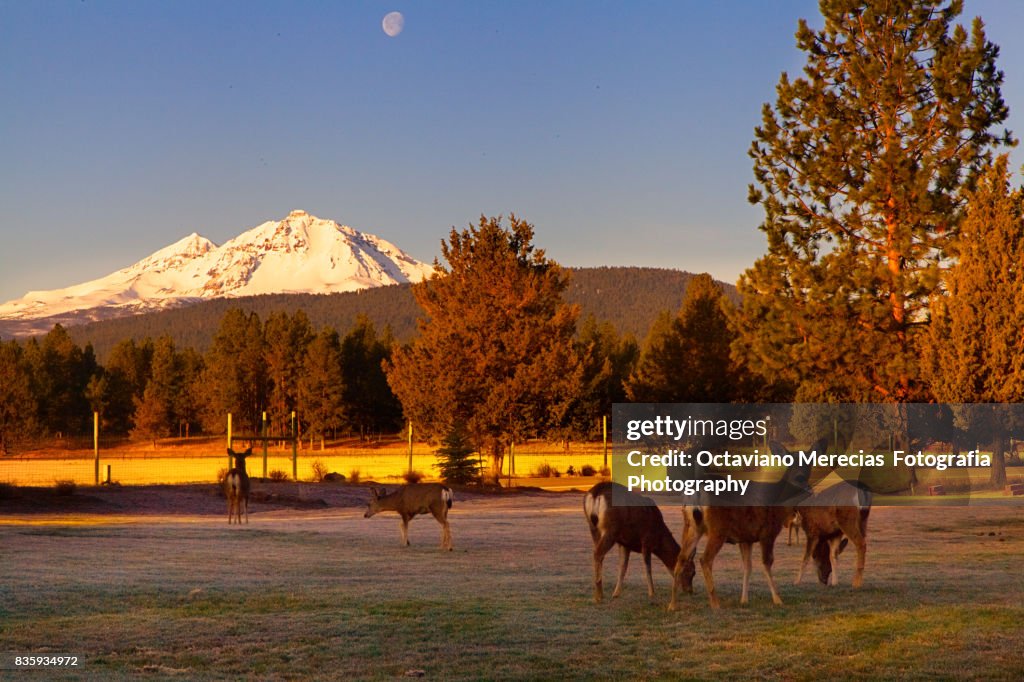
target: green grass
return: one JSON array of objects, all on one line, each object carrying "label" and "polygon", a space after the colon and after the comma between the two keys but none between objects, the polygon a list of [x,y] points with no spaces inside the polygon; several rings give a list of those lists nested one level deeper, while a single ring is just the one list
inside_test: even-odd
[{"label": "green grass", "polygon": [[[669,578],[660,564],[656,570],[657,604],[648,604],[636,555],[621,599],[592,604],[590,542],[577,496],[495,498],[457,503],[451,515],[456,551],[440,552],[438,524],[419,517],[411,526],[412,547],[399,547],[398,518],[382,515],[366,521],[358,511],[254,513],[248,527],[229,527],[220,519],[179,521],[152,518],[125,525],[18,525],[0,521],[0,652],[70,652],[86,656],[78,679],[392,679],[420,669],[431,679],[1018,679],[1022,668],[1020,642],[1024,640],[1021,567],[1024,539],[1018,508],[875,509],[871,516],[865,588],[850,589],[852,555],[844,554],[839,588],[792,584],[800,554],[799,547],[777,546],[776,575],[785,605],[772,607],[761,571],[754,569],[750,606],[739,607],[738,551],[728,545],[715,564],[723,610],[709,609],[699,576],[678,613],[666,612]],[[613,583],[617,552],[605,560],[606,585]],[[678,533],[680,514],[667,508],[666,519]],[[62,674],[47,670],[32,679],[59,679]]]}]

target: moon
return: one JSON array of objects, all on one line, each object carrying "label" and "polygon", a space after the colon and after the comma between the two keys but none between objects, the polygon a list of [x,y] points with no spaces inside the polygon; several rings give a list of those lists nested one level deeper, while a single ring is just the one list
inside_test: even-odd
[{"label": "moon", "polygon": [[404,18],[402,14],[396,10],[385,15],[382,21],[382,30],[390,37],[395,37],[401,33],[404,27]]}]

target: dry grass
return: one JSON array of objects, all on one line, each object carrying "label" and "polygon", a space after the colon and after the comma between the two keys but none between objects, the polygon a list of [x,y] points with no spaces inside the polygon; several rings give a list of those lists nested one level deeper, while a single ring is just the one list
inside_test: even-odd
[{"label": "dry grass", "polygon": [[[433,679],[824,679],[1018,679],[1021,669],[1019,646],[1024,639],[1024,586],[1019,578],[1024,529],[1019,508],[875,508],[870,521],[868,564],[864,590],[849,588],[851,558],[844,554],[839,588],[792,584],[801,548],[777,545],[777,574],[785,606],[772,607],[762,574],[754,571],[750,607],[740,608],[738,551],[728,546],[715,564],[724,610],[710,611],[698,576],[696,592],[676,614],[665,611],[669,581],[663,569],[655,576],[659,604],[650,606],[635,557],[622,598],[596,606],[591,601],[589,536],[576,494],[457,499],[451,515],[455,552],[440,552],[438,524],[419,518],[411,526],[412,547],[399,547],[398,519],[390,514],[363,520],[361,509],[253,513],[249,527],[232,527],[210,517],[144,518],[113,524],[100,517],[0,519],[0,652],[74,652],[86,656],[85,679],[126,679],[148,674],[163,679],[387,679],[418,669]],[[669,508],[666,520],[678,534],[681,515]],[[606,580],[612,579],[615,560],[606,562]]]}]

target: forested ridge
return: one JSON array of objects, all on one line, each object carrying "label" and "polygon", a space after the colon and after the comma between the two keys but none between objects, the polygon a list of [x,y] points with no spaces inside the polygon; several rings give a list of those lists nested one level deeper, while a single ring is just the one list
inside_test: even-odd
[{"label": "forested ridge", "polygon": [[[421,314],[408,284],[336,294],[281,294],[213,300],[175,309],[66,327],[69,334],[80,346],[91,343],[99,359],[106,358],[115,345],[126,339],[139,340],[169,335],[178,347],[191,347],[201,351],[209,347],[221,319],[228,310],[237,308],[256,313],[263,319],[276,312],[304,311],[314,327],[330,326],[339,330],[351,329],[360,315],[366,316],[380,331],[389,328],[397,341],[406,342],[416,335],[416,320]],[[591,315],[599,321],[611,323],[620,333],[642,339],[659,312],[679,309],[687,285],[694,274],[678,270],[642,267],[571,268],[572,276],[565,296],[566,302],[580,304],[582,320]],[[735,288],[729,284],[720,284],[728,297],[735,298]]]}]

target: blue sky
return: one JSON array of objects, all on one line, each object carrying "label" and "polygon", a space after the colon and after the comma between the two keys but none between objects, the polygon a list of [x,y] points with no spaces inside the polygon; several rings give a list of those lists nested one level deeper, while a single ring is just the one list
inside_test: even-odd
[{"label": "blue sky", "polygon": [[[58,288],[108,274],[196,230],[219,244],[250,227],[300,208],[388,239],[421,260],[432,261],[452,226],[462,228],[482,214],[516,213],[536,225],[536,244],[564,265],[641,265],[685,269],[732,281],[765,250],[760,210],[745,202],[752,166],[746,154],[763,102],[772,101],[780,72],[798,73],[804,61],[792,39],[799,16],[818,24],[817,3],[809,0],[638,3],[549,1],[347,2],[128,1],[0,2],[0,303],[32,290]],[[1012,131],[1024,136],[1024,2],[967,0],[964,18],[982,15],[990,38],[999,45]],[[405,31],[391,39],[381,30],[381,18],[394,9],[405,14]]]}]

